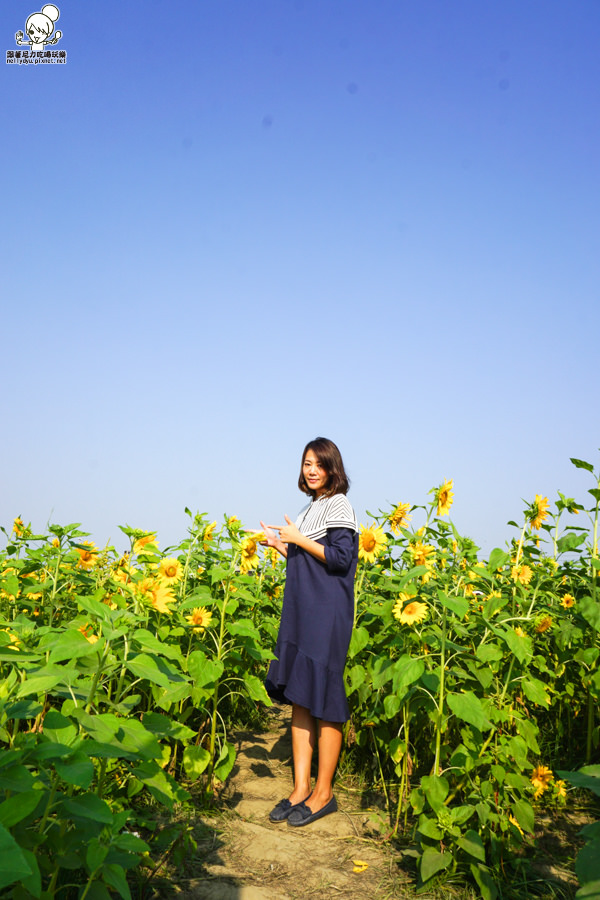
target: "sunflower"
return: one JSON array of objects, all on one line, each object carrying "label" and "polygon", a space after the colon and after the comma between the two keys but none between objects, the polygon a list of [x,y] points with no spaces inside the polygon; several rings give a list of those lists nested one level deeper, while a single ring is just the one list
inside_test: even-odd
[{"label": "sunflower", "polygon": [[236,516],[234,515],[227,518],[227,527],[230,533],[236,534],[240,531],[241,527],[241,520]]},{"label": "sunflower", "polygon": [[133,545],[133,554],[148,553],[155,553],[158,549],[158,545],[156,539],[156,533],[148,533],[135,541]]},{"label": "sunflower", "polygon": [[387,540],[382,527],[374,524],[368,527],[360,525],[359,546],[358,554],[360,559],[373,563],[378,556],[382,554],[386,546]]},{"label": "sunflower", "polygon": [[524,833],[523,830],[517,820],[514,816],[509,814],[509,822],[519,831],[521,836],[524,837]]},{"label": "sunflower", "polygon": [[437,516],[442,516],[448,514],[453,502],[454,494],[452,490],[453,486],[453,479],[445,480],[441,486],[435,490],[435,499],[437,503]]},{"label": "sunflower", "polygon": [[561,605],[566,609],[573,607],[575,603],[575,598],[571,594],[567,593],[563,596],[561,601]]},{"label": "sunflower", "polygon": [[13,531],[17,537],[24,535],[24,525],[23,521],[21,517],[15,517],[13,524]]},{"label": "sunflower", "polygon": [[213,534],[216,528],[217,523],[214,521],[206,526],[203,533],[203,545],[204,551],[207,551],[211,542],[213,538]]},{"label": "sunflower", "polygon": [[529,584],[533,574],[532,569],[528,565],[524,564],[519,566],[512,566],[511,573],[513,580],[525,585]]},{"label": "sunflower", "polygon": [[535,628],[535,633],[541,634],[545,632],[552,627],[552,619],[548,616],[544,616],[538,623]]},{"label": "sunflower", "polygon": [[416,600],[411,600],[405,604],[406,595],[401,595],[394,606],[393,613],[394,617],[402,624],[414,625],[419,623],[427,617],[428,612],[428,608],[426,604]]},{"label": "sunflower", "polygon": [[172,610],[168,606],[169,603],[173,603],[175,599],[168,585],[160,583],[156,583],[151,593],[151,605],[160,613],[172,614]]},{"label": "sunflower", "polygon": [[11,650],[20,651],[21,647],[21,642],[15,633],[10,631],[7,627],[6,629],[1,629],[2,632],[7,634],[9,638],[8,644],[3,645]]},{"label": "sunflower", "polygon": [[260,560],[257,551],[257,545],[262,533],[247,537],[243,540],[241,546],[241,553],[240,570],[243,575],[259,566]]},{"label": "sunflower", "polygon": [[516,626],[514,629],[515,635],[516,633],[519,637],[523,637],[525,636],[525,632],[523,630],[520,626]]},{"label": "sunflower", "polygon": [[80,568],[87,570],[91,569],[95,564],[97,560],[97,549],[94,543],[86,540],[83,548],[76,548],[79,558],[77,565]]},{"label": "sunflower", "polygon": [[394,534],[399,534],[402,528],[405,528],[412,517],[409,513],[412,504],[406,503],[400,503],[395,507],[387,518],[391,529]]},{"label": "sunflower", "polygon": [[410,546],[409,550],[412,556],[414,565],[416,566],[423,565],[430,566],[433,564],[433,560],[429,560],[428,558],[430,554],[435,552],[435,547],[432,545],[424,544],[418,540],[416,543]]},{"label": "sunflower", "polygon": [[567,789],[566,784],[564,780],[556,780],[555,785],[556,795],[558,799],[565,800],[567,795]]},{"label": "sunflower", "polygon": [[183,568],[180,562],[174,558],[164,558],[159,565],[159,577],[163,584],[168,585],[173,585],[179,582],[183,574]]},{"label": "sunflower", "polygon": [[135,584],[135,589],[141,599],[148,602],[152,602],[153,592],[156,588],[157,584],[153,578],[145,578]]},{"label": "sunflower", "polygon": [[535,789],[534,798],[537,799],[547,790],[553,778],[553,773],[548,767],[541,765],[534,769],[530,780]]},{"label": "sunflower", "polygon": [[191,626],[193,626],[192,630],[197,633],[203,632],[211,623],[212,616],[210,611],[203,607],[197,607],[193,609],[191,614],[185,617]]},{"label": "sunflower", "polygon": [[90,644],[94,644],[99,640],[99,636],[93,633],[92,628],[88,623],[86,625],[79,628],[79,630]]},{"label": "sunflower", "polygon": [[527,517],[531,528],[536,530],[540,529],[542,522],[548,515],[549,499],[536,493],[534,501],[528,509],[527,512]]},{"label": "sunflower", "polygon": [[273,547],[265,549],[265,557],[270,563],[274,569],[278,564],[280,559],[280,555],[278,551]]}]

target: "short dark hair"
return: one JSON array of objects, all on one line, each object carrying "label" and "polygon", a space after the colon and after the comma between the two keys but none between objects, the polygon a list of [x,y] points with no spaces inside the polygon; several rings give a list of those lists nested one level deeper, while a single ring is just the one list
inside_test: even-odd
[{"label": "short dark hair", "polygon": [[319,463],[325,470],[328,476],[328,482],[324,496],[332,496],[336,494],[347,494],[350,487],[350,481],[345,471],[341,454],[336,444],[327,438],[317,437],[306,445],[303,451],[298,486],[301,491],[309,495],[314,499],[315,494],[307,485],[304,477],[303,468],[305,458],[308,452],[312,451],[317,458]]}]

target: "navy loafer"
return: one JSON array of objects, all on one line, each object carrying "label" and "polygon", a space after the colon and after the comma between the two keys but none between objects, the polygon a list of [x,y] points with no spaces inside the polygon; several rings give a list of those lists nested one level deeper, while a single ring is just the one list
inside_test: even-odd
[{"label": "navy loafer", "polygon": [[[286,798],[284,798],[274,807],[269,816],[270,822],[281,822],[286,820],[292,811],[298,808],[298,806],[302,805],[304,801],[302,801],[298,804],[294,805]],[[305,800],[309,798],[310,794],[305,798]]]},{"label": "navy loafer", "polygon": [[296,827],[307,825],[314,821],[327,815],[336,812],[338,808],[335,797],[331,797],[333,798],[321,809],[315,812],[311,811],[304,801],[298,804],[288,811],[286,818],[287,818],[288,825]]}]

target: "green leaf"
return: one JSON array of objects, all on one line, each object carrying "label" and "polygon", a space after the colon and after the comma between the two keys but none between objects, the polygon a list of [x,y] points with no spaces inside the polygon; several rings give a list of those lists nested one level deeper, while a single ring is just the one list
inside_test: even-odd
[{"label": "green leaf", "polygon": [[593,473],[594,471],[593,465],[588,462],[575,458],[570,458],[570,460],[574,466],[581,469],[585,469]]},{"label": "green leaf", "polygon": [[595,880],[586,884],[579,888],[575,895],[576,900],[597,900],[600,896],[600,880]]},{"label": "green leaf", "polygon": [[385,656],[378,656],[375,660],[372,671],[372,683],[375,690],[382,688],[387,682],[391,680],[393,673],[393,661]]},{"label": "green leaf", "polygon": [[255,641],[260,642],[260,634],[252,622],[246,619],[241,619],[234,622],[232,621],[228,623],[227,628],[230,634],[238,636],[253,638]]},{"label": "green leaf", "polygon": [[210,755],[209,751],[202,747],[197,747],[189,746],[185,748],[183,755],[183,764],[186,775],[191,780],[195,780],[200,777],[207,767],[210,761]]},{"label": "green leaf", "polygon": [[130,890],[126,880],[125,873],[122,867],[116,864],[105,864],[102,869],[102,878],[108,885],[116,890],[124,900],[131,900]]},{"label": "green leaf", "polygon": [[587,766],[576,772],[564,771],[558,771],[558,775],[565,780],[577,787],[588,789],[598,796],[600,796],[600,766]]},{"label": "green leaf", "polygon": [[222,782],[224,782],[232,770],[236,757],[236,752],[234,746],[225,741],[218,760],[214,770],[214,774],[215,778]]},{"label": "green leaf", "polygon": [[469,868],[480,890],[482,900],[496,900],[498,893],[497,888],[487,868],[482,865],[477,863],[472,863]]},{"label": "green leaf", "polygon": [[8,719],[22,720],[23,719],[34,719],[43,711],[44,707],[36,701],[30,700],[23,700],[7,704],[5,710]]},{"label": "green leaf", "polygon": [[73,749],[63,744],[43,740],[34,748],[31,754],[31,758],[39,761],[56,760],[70,756]]},{"label": "green leaf", "polygon": [[268,706],[272,705],[271,699],[267,693],[263,682],[256,675],[250,674],[246,674],[244,678],[244,682],[248,694],[252,700],[263,703]]},{"label": "green leaf", "polygon": [[485,863],[485,848],[479,834],[475,831],[469,828],[464,835],[457,840],[458,846],[471,856]]},{"label": "green leaf", "polygon": [[438,824],[437,820],[424,814],[421,814],[418,822],[418,830],[422,836],[438,841],[442,839],[444,835],[444,833]]},{"label": "green leaf", "polygon": [[[111,611],[107,605],[94,597],[87,595],[84,595],[75,597],[75,600],[79,609],[91,615],[93,619],[97,619],[108,624],[112,623]],[[97,591],[95,596],[102,595],[105,591]]]},{"label": "green leaf", "polygon": [[76,797],[64,799],[61,804],[66,813],[74,818],[90,820],[104,824],[112,824],[113,818],[110,808],[107,803],[93,793],[86,793]]},{"label": "green leaf", "polygon": [[21,849],[12,836],[1,823],[0,825],[0,889],[32,875],[32,870]]},{"label": "green leaf", "polygon": [[0,805],[0,823],[6,828],[11,828],[31,814],[39,804],[41,799],[47,795],[47,791],[31,790],[24,792],[15,794],[2,802]]},{"label": "green leaf", "polygon": [[510,560],[510,555],[501,549],[499,548],[494,548],[490,554],[488,562],[488,568],[491,572],[495,572],[497,569],[502,568],[507,565]]},{"label": "green leaf", "polygon": [[5,576],[2,580],[1,585],[2,590],[14,597],[18,596],[20,588],[19,580],[17,576],[13,574]]},{"label": "green leaf", "polygon": [[401,706],[401,699],[396,693],[386,695],[384,699],[384,708],[385,714],[388,719],[393,719],[398,713]]},{"label": "green leaf", "polygon": [[117,741],[127,750],[137,753],[148,759],[160,759],[162,755],[161,747],[153,734],[145,728],[143,724],[136,719],[132,718],[127,719],[114,717],[118,723]]},{"label": "green leaf", "polygon": [[171,678],[164,668],[160,664],[159,660],[146,654],[140,654],[128,660],[125,664],[130,671],[139,678],[145,679],[151,683],[164,687],[170,686]]},{"label": "green leaf", "polygon": [[578,853],[575,864],[575,868],[578,879],[582,885],[591,882],[600,880],[600,839],[595,839],[585,844],[583,848]]},{"label": "green leaf", "polygon": [[99,843],[98,838],[92,838],[88,844],[86,852],[86,864],[91,873],[95,872],[103,863],[110,849],[108,845]]},{"label": "green leaf", "polygon": [[504,657],[503,651],[495,644],[484,643],[477,646],[476,653],[477,658],[483,663],[488,663],[494,661],[498,661]]},{"label": "green leaf", "polygon": [[94,765],[86,753],[81,750],[77,750],[72,756],[65,760],[55,761],[54,765],[57,773],[65,782],[85,790],[90,786],[94,776]]},{"label": "green leaf", "polygon": [[348,689],[347,693],[348,695],[354,692],[365,680],[365,670],[363,666],[356,664],[351,669],[346,671],[348,682]]},{"label": "green leaf", "polygon": [[567,532],[558,539],[557,544],[558,553],[563,553],[572,551],[582,543],[585,541],[586,535],[582,533]]},{"label": "green leaf", "polygon": [[42,885],[40,872],[36,858],[33,852],[29,849],[21,848],[22,852],[27,863],[30,867],[31,871],[30,875],[21,879],[22,886],[37,900],[41,897],[41,891]]},{"label": "green leaf", "polygon": [[55,709],[50,709],[44,718],[43,725],[43,734],[51,741],[71,746],[77,737],[78,729],[70,718],[65,717]]},{"label": "green leaf", "polygon": [[457,717],[466,722],[474,726],[481,731],[489,730],[493,726],[485,713],[481,702],[477,696],[472,692],[467,691],[460,694],[456,693],[448,693],[447,698],[448,705]]},{"label": "green leaf", "polygon": [[160,640],[152,633],[145,629],[138,629],[132,634],[132,639],[136,641],[142,648],[154,653],[173,659],[177,660],[181,659],[181,651],[179,645],[170,645]]},{"label": "green leaf", "polygon": [[143,725],[146,730],[159,737],[168,737],[177,740],[186,741],[191,739],[196,733],[195,731],[178,721],[167,716],[154,712],[146,712],[143,717]]},{"label": "green leaf", "polygon": [[348,654],[349,658],[352,658],[358,654],[370,642],[370,635],[366,628],[359,626],[353,630],[349,647]]},{"label": "green leaf", "polygon": [[209,659],[201,650],[191,652],[188,661],[188,669],[196,687],[203,687],[214,684],[219,680],[223,672],[224,666],[222,661]]},{"label": "green leaf", "polygon": [[161,769],[155,761],[149,761],[143,763],[133,770],[133,774],[143,782],[148,788],[153,797],[160,803],[170,809],[172,808],[175,802],[182,802],[190,798],[188,792],[177,784],[174,779]]},{"label": "green leaf", "polygon": [[419,867],[421,879],[425,883],[438,872],[448,867],[453,862],[453,855],[449,852],[442,853],[431,848],[425,849],[421,858]]},{"label": "green leaf", "polygon": [[50,690],[63,680],[64,675],[64,671],[55,669],[51,672],[47,672],[49,667],[45,667],[39,673],[28,676],[24,682],[19,687],[15,695],[20,698],[28,696],[32,694],[44,694]]},{"label": "green leaf", "polygon": [[494,633],[505,641],[511,651],[520,663],[529,663],[533,657],[533,647],[531,638],[526,635],[518,635],[513,629],[504,627],[502,628],[493,628]]},{"label": "green leaf", "polygon": [[549,698],[544,683],[538,679],[532,678],[527,679],[523,677],[521,684],[524,694],[531,702],[547,708],[549,705]]},{"label": "green leaf", "polygon": [[443,776],[430,775],[432,776],[422,776],[421,781],[421,788],[424,792],[427,800],[432,809],[437,813],[444,808],[444,801],[448,795],[449,791],[449,781]]},{"label": "green leaf", "polygon": [[49,645],[46,649],[50,649],[50,653],[49,660],[50,664],[95,654],[98,652],[98,645],[89,642],[86,638],[83,633],[76,629],[71,628],[60,633]]},{"label": "green leaf", "polygon": [[455,614],[461,619],[463,619],[469,609],[469,602],[466,598],[458,597],[450,597],[442,591],[438,589],[438,600],[441,605]]},{"label": "green leaf", "polygon": [[592,600],[592,598],[588,596],[581,598],[577,605],[577,610],[594,629],[596,631],[600,631],[600,602]]},{"label": "green leaf", "polygon": [[600,489],[596,488],[591,488],[593,489],[588,489],[588,493],[590,493],[599,504],[600,500]]},{"label": "green leaf", "polygon": [[534,831],[534,811],[530,803],[524,800],[517,800],[512,806],[513,814],[523,831],[532,834]]},{"label": "green leaf", "polygon": [[393,691],[403,696],[410,685],[419,680],[425,670],[425,663],[423,659],[419,658],[413,658],[407,655],[402,655],[396,662],[394,666]]}]

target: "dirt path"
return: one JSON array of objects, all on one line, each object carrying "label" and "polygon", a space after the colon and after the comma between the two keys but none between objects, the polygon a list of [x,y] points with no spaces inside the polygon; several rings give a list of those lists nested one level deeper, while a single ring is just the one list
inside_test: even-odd
[{"label": "dirt path", "polygon": [[[269,812],[278,801],[289,794],[291,783],[291,740],[287,712],[273,712],[273,730],[263,734],[236,734],[238,755],[235,767],[225,789],[223,801],[231,811],[220,820],[214,819],[209,823],[220,835],[204,848],[203,877],[187,883],[184,897],[196,900],[297,900],[308,897],[334,897],[343,900],[383,900],[413,896],[402,890],[403,877],[393,858],[381,844],[367,834],[372,827],[369,809],[361,808],[361,795],[348,793],[339,783],[335,789],[340,811],[302,828],[292,828],[285,823],[271,824],[268,818]],[[353,871],[355,859],[369,865],[359,873]]]}]

